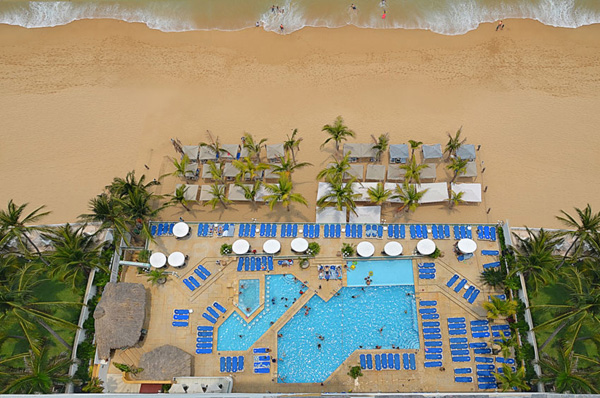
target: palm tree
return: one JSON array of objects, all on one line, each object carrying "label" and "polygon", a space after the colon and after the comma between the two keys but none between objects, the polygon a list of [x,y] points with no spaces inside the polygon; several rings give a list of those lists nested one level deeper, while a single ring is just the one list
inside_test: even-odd
[{"label": "palm tree", "polygon": [[551,235],[542,228],[537,234],[526,227],[528,238],[522,238],[516,234],[514,235],[518,242],[517,248],[516,263],[515,271],[522,273],[526,280],[530,291],[534,294],[538,292],[540,288],[556,282],[557,274],[555,270],[558,260],[553,253],[556,246],[559,240],[556,235]]},{"label": "palm tree", "polygon": [[517,334],[513,331],[508,337],[506,332],[500,332],[501,336],[500,342],[498,340],[498,345],[500,346],[502,355],[505,359],[512,355],[512,351],[518,343],[516,338]]},{"label": "palm tree", "polygon": [[324,169],[320,171],[317,175],[317,179],[337,179],[342,180],[344,173],[350,169],[350,163],[349,159],[350,153],[348,153],[339,160],[332,156],[334,162]]},{"label": "palm tree", "polygon": [[485,285],[495,288],[503,288],[505,279],[507,277],[506,272],[498,268],[498,269],[494,268],[490,268],[483,271],[480,277],[480,281]]},{"label": "palm tree", "polygon": [[87,214],[83,214],[78,217],[82,220],[89,222],[102,222],[101,229],[111,228],[114,230],[117,238],[125,236],[128,229],[126,217],[124,216],[123,211],[118,202],[105,193],[102,193],[89,201],[88,207],[92,213]]},{"label": "palm tree", "polygon": [[460,136],[462,131],[462,125],[455,134],[453,137],[450,133],[447,133],[449,140],[445,148],[444,153],[447,153],[449,158],[456,155],[456,152],[465,141],[466,143],[466,139],[461,140]]},{"label": "palm tree", "polygon": [[376,161],[380,162],[381,156],[387,149],[389,145],[389,133],[384,133],[386,134],[381,134],[377,140],[372,134],[371,136],[375,143],[373,147],[376,151]]},{"label": "palm tree", "polygon": [[552,391],[559,393],[582,394],[599,394],[600,390],[595,385],[597,378],[598,368],[580,367],[581,356],[577,355],[571,350],[565,348],[563,342],[559,342],[559,348],[556,354],[550,355],[543,353],[539,361],[542,372],[539,382],[550,387]]},{"label": "palm tree", "polygon": [[374,187],[368,189],[367,193],[369,196],[371,203],[376,205],[380,205],[384,204],[387,199],[391,196],[392,192],[390,189],[386,189],[383,183],[380,182]]},{"label": "palm tree", "polygon": [[226,149],[222,148],[218,137],[214,139],[210,131],[207,130],[207,134],[209,138],[209,142],[202,142],[198,145],[201,147],[205,147],[209,148],[212,152],[214,152],[217,158],[218,158],[223,154],[228,154],[233,157],[235,157],[235,155],[228,152]]},{"label": "palm tree", "polygon": [[134,191],[139,190],[146,191],[153,186],[159,185],[161,183],[155,180],[150,182],[146,183],[146,176],[142,175],[138,181],[135,176],[135,170],[127,173],[126,177],[124,178],[115,177],[110,185],[106,186],[106,188],[113,198],[122,198],[128,195]]},{"label": "palm tree", "polygon": [[414,158],[414,153],[416,149],[424,143],[420,141],[410,140],[408,141],[411,148],[411,158]]},{"label": "palm tree", "polygon": [[487,317],[490,319],[496,319],[501,316],[508,317],[514,315],[516,311],[518,305],[515,300],[502,300],[494,296],[492,296],[490,301],[485,302],[482,304],[483,308],[487,310]]},{"label": "palm tree", "polygon": [[174,173],[173,171],[172,175],[178,177],[186,178],[186,172],[187,167],[190,163],[190,159],[186,153],[179,162],[176,158],[171,159],[175,168]]},{"label": "palm tree", "polygon": [[160,270],[154,269],[149,272],[148,275],[147,281],[153,285],[162,284],[164,284],[167,280],[167,275],[165,271],[164,270]]},{"label": "palm tree", "polygon": [[270,184],[265,187],[273,194],[265,195],[264,199],[269,205],[269,206],[272,211],[274,207],[279,201],[290,212],[290,206],[292,202],[303,204],[307,206],[307,201],[301,194],[292,192],[293,188],[293,184],[292,183],[285,174],[280,176],[277,184]]},{"label": "palm tree", "polygon": [[232,164],[239,170],[239,172],[236,177],[236,181],[241,181],[247,179],[251,181],[255,180],[261,177],[263,171],[269,169],[271,166],[265,163],[256,163],[249,157],[245,157],[240,160],[233,160]]},{"label": "palm tree", "polygon": [[50,356],[50,348],[45,339],[36,341],[36,345],[30,349],[28,354],[23,359],[24,363],[24,367],[8,368],[5,372],[9,374],[10,378],[7,384],[0,393],[5,394],[51,394],[56,386],[63,386],[70,382],[71,378],[67,375],[72,362],[66,351],[56,356]]},{"label": "palm tree", "polygon": [[327,193],[317,200],[317,206],[321,208],[328,207],[335,207],[339,212],[345,208],[355,214],[356,214],[356,204],[355,200],[359,198],[361,194],[354,193],[352,185],[357,179],[353,178],[348,182],[344,184],[341,179],[329,177],[327,181],[329,185],[329,188]]},{"label": "palm tree", "polygon": [[405,182],[409,182],[413,181],[419,184],[420,182],[420,174],[422,170],[429,166],[425,164],[417,165],[416,160],[413,156],[409,162],[399,166],[399,168],[405,170],[405,177],[404,175]]},{"label": "palm tree", "polygon": [[323,126],[322,131],[326,132],[329,136],[324,142],[321,146],[322,149],[328,142],[333,141],[335,144],[336,152],[339,152],[339,146],[342,141],[346,141],[350,137],[355,138],[355,133],[343,124],[343,118],[339,115],[335,120],[333,124],[327,124]]},{"label": "palm tree", "polygon": [[390,197],[393,199],[398,199],[402,202],[402,206],[397,210],[400,211],[404,210],[407,212],[412,211],[414,212],[418,207],[420,205],[419,202],[428,189],[423,190],[419,192],[416,186],[417,185],[409,184],[406,180],[403,185],[397,185],[395,190],[395,194]]},{"label": "palm tree", "polygon": [[49,259],[53,268],[51,274],[56,275],[63,281],[70,280],[73,288],[80,286],[87,278],[92,270],[96,268],[106,273],[110,271],[100,260],[100,246],[94,242],[95,235],[85,235],[83,232],[86,226],[85,224],[77,228],[73,228],[69,223],[52,230],[48,233],[43,234],[43,237],[51,241],[53,249],[49,254]]},{"label": "palm tree", "polygon": [[494,375],[498,383],[501,387],[503,392],[510,390],[515,389],[523,391],[528,391],[530,388],[525,380],[525,368],[522,366],[515,371],[508,365],[504,364],[502,367],[503,372],[495,372]]},{"label": "palm tree", "polygon": [[292,133],[291,137],[287,134],[287,139],[284,143],[284,149],[287,153],[288,150],[291,153],[294,164],[296,163],[295,156],[295,150],[299,151],[299,147],[300,143],[304,140],[301,138],[296,139],[296,135],[299,129],[295,128]]},{"label": "palm tree", "polygon": [[255,181],[254,184],[249,185],[236,182],[235,185],[239,187],[243,190],[244,196],[247,199],[253,203],[253,204],[256,203],[256,197],[260,191],[260,189],[262,186],[262,182],[260,181]]},{"label": "palm tree", "polygon": [[454,173],[453,176],[452,180],[449,182],[453,183],[460,174],[464,174],[466,172],[466,168],[468,161],[469,160],[465,159],[453,158],[451,164],[445,167],[450,170]]},{"label": "palm tree", "polygon": [[565,253],[562,261],[557,267],[558,270],[562,267],[572,249],[575,249],[573,256],[576,257],[584,250],[585,243],[593,239],[591,238],[599,233],[600,225],[600,213],[593,213],[590,205],[588,204],[585,209],[574,208],[580,220],[577,220],[563,210],[560,212],[565,216],[558,216],[557,219],[561,221],[569,228],[575,229],[572,231],[566,231],[561,235],[567,235],[573,237],[574,240]]},{"label": "palm tree", "polygon": [[186,185],[182,185],[178,187],[177,187],[174,195],[171,196],[170,204],[174,205],[179,204],[184,207],[186,211],[190,211],[190,210],[187,206],[188,201],[185,196],[185,194],[188,188]]},{"label": "palm tree", "polygon": [[139,235],[141,234],[147,238],[152,238],[147,221],[150,219],[156,218],[163,209],[169,206],[168,202],[157,208],[153,208],[150,202],[158,197],[140,188],[136,188],[129,193],[126,197],[115,199],[122,209],[125,218],[132,228],[131,228],[134,235]]},{"label": "palm tree", "polygon": [[103,380],[102,380],[97,377],[92,377],[82,388],[82,392],[89,393],[100,393],[104,392]]},{"label": "palm tree", "polygon": [[210,193],[212,196],[212,198],[204,203],[203,206],[211,205],[214,210],[218,204],[224,205],[222,206],[227,209],[227,204],[231,203],[232,201],[226,197],[226,190],[224,185],[221,185],[216,182],[211,185]]},{"label": "palm tree", "polygon": [[212,179],[216,182],[223,184],[225,180],[224,173],[224,164],[220,162],[216,163],[212,161],[208,161],[206,164],[209,168],[209,172],[211,176]]},{"label": "palm tree", "polygon": [[453,191],[455,190],[450,190],[449,207],[452,208],[456,205],[460,204],[464,202],[462,198],[464,194],[464,191],[458,192]]},{"label": "palm tree", "polygon": [[248,133],[245,133],[243,139],[243,146],[248,152],[248,156],[251,157],[256,156],[256,163],[261,163],[260,156],[262,148],[267,141],[267,139],[265,138],[255,141],[252,135]]},{"label": "palm tree", "polygon": [[273,164],[270,166],[272,171],[280,176],[285,174],[290,180],[293,172],[298,169],[308,166],[312,166],[312,163],[305,162],[297,163],[291,159],[289,155],[285,157],[280,157],[281,165]]}]

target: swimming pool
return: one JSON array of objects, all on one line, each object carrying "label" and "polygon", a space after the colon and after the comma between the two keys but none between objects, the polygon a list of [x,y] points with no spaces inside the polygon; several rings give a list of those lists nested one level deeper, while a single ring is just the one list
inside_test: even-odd
[{"label": "swimming pool", "polygon": [[278,383],[315,383],[325,381],[356,349],[374,349],[377,345],[384,349],[395,347],[403,349],[419,349],[419,341],[416,306],[413,286],[370,286],[365,288],[355,287],[345,287],[327,302],[317,296],[310,299],[307,305],[311,308],[307,316],[304,310],[300,310],[279,332],[282,336],[278,341],[277,351],[278,357]]},{"label": "swimming pool", "polygon": [[238,307],[246,316],[249,316],[257,310],[260,306],[260,281],[257,279],[240,279],[239,284]]},{"label": "swimming pool", "polygon": [[[408,259],[394,259],[392,260],[369,260],[349,261],[347,271],[347,286],[352,287],[360,287],[367,286],[365,278],[372,272],[370,276],[371,281],[370,286],[414,285],[414,281],[412,260]],[[354,269],[351,268],[354,263]]]},{"label": "swimming pool", "polygon": [[265,276],[265,304],[262,310],[249,322],[236,312],[234,312],[224,321],[218,329],[217,342],[217,350],[222,351],[241,351],[248,350],[271,326],[271,324],[278,320],[300,296],[300,292],[305,286],[292,275],[287,275],[269,275]]}]

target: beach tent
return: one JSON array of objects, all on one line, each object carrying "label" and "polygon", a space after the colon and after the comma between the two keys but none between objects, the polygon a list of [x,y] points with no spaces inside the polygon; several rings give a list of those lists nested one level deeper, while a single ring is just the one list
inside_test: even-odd
[{"label": "beach tent", "polygon": [[362,164],[351,164],[349,168],[344,174],[343,179],[346,180],[350,179],[354,177],[359,181],[363,181],[364,165]]},{"label": "beach tent", "polygon": [[458,176],[461,177],[477,177],[477,165],[475,161],[469,161],[466,166],[465,171],[465,172]]},{"label": "beach tent", "polygon": [[209,147],[205,146],[201,146],[199,149],[199,153],[198,158],[201,162],[205,163],[208,161],[213,160],[211,161],[216,161],[217,159],[215,152]]},{"label": "beach tent", "polygon": [[220,146],[223,150],[220,154],[220,158],[225,159],[231,160],[232,159],[236,159],[237,153],[238,153],[239,145],[233,144],[224,144]]},{"label": "beach tent", "polygon": [[396,195],[396,188],[399,186],[401,186],[401,184],[395,183],[384,183],[384,188],[391,191],[392,193],[388,199],[387,198],[387,202],[395,203],[399,203],[400,201],[400,199],[396,198],[392,198],[392,196]]},{"label": "beach tent", "polygon": [[436,169],[436,165],[434,164],[425,163],[424,165],[427,166],[419,172],[420,178],[421,179],[431,179],[435,180],[437,178]]},{"label": "beach tent", "polygon": [[425,145],[422,145],[422,150],[423,158],[426,159],[441,159],[443,155],[442,149],[441,148],[441,144],[437,144],[427,145],[423,144]]},{"label": "beach tent", "polygon": [[285,144],[281,143],[280,144],[268,145],[266,145],[267,157],[268,161],[273,162],[277,161],[282,157],[284,157],[284,145]]},{"label": "beach tent", "polygon": [[354,200],[358,202],[363,202],[370,201],[370,198],[368,194],[368,190],[371,188],[376,188],[377,184],[378,183],[373,183],[366,182],[362,183],[353,183],[352,186],[353,193],[356,194],[361,195]]},{"label": "beach tent", "polygon": [[[264,171],[263,178],[266,180],[278,180],[280,176],[280,175],[275,173],[272,169],[267,169],[265,170]],[[273,163],[272,166],[277,167],[281,166],[281,163]]]},{"label": "beach tent", "polygon": [[389,146],[389,163],[406,163],[409,157],[409,152],[408,145],[404,144],[395,144]]},{"label": "beach tent", "polygon": [[420,203],[434,203],[448,201],[449,197],[446,183],[423,183],[421,184],[416,184],[417,191],[420,192],[427,190],[419,202]]},{"label": "beach tent", "polygon": [[242,159],[249,156],[249,152],[248,149],[242,146],[240,152],[240,159]]},{"label": "beach tent", "polygon": [[457,149],[456,154],[458,158],[462,159],[475,160],[476,157],[476,153],[475,146],[471,144],[463,144]]},{"label": "beach tent", "polygon": [[385,180],[386,170],[386,166],[384,165],[369,164],[368,166],[367,164],[366,179],[368,181],[381,181]]},{"label": "beach tent", "polygon": [[[186,188],[184,194],[184,198],[188,201],[196,201],[197,199],[199,186],[195,185],[185,184]],[[183,184],[176,184],[176,189],[180,188]]]},{"label": "beach tent", "polygon": [[[243,188],[234,184],[229,184],[229,189],[228,198],[233,201],[248,201],[250,200],[245,198]],[[264,202],[264,196],[270,194],[263,185],[261,185],[255,197],[255,202]],[[241,184],[244,186],[252,189],[253,184]]]},{"label": "beach tent", "polygon": [[404,180],[404,177],[406,173],[406,170],[402,169],[397,165],[392,164],[388,167],[387,174],[387,180],[392,181],[400,181]]},{"label": "beach tent", "polygon": [[465,202],[480,203],[482,200],[482,195],[481,184],[477,183],[451,183],[451,190],[457,193],[463,192],[462,200]]},{"label": "beach tent", "polygon": [[[212,174],[210,172],[210,168],[211,170],[210,164],[206,163],[202,165],[202,178],[204,179],[208,179],[212,180],[213,178]],[[217,169],[221,169],[224,173],[225,168],[223,164],[217,162],[216,164],[215,162],[215,166]],[[237,173],[233,175],[235,176]]]},{"label": "beach tent", "polygon": [[[211,200],[214,196],[212,193],[212,185],[202,185],[201,188],[200,196],[199,200],[202,201],[206,201]],[[222,193],[225,193],[226,187],[225,185],[218,185],[219,189]]]},{"label": "beach tent", "polygon": [[190,163],[186,165],[185,170],[185,178],[188,179],[196,179],[198,178],[199,170],[199,166],[195,161],[194,163]]},{"label": "beach tent", "polygon": [[338,210],[333,207],[316,207],[316,223],[327,224],[341,224],[346,223],[346,208],[343,206],[342,210]]},{"label": "beach tent", "polygon": [[233,164],[229,163],[225,163],[223,170],[223,177],[232,179],[234,178],[238,175],[239,171]]},{"label": "beach tent", "polygon": [[185,155],[187,155],[191,162],[197,162],[198,160],[199,151],[199,147],[198,145],[195,145],[191,146],[183,146],[182,148],[184,156]]},{"label": "beach tent", "polygon": [[374,224],[379,224],[381,221],[381,206],[360,206],[355,208],[356,215],[350,211],[349,219],[349,223]]},{"label": "beach tent", "polygon": [[346,143],[343,147],[343,151],[344,155],[351,153],[349,158],[355,158],[359,159],[368,158],[374,160],[375,156],[376,158],[377,151],[373,148],[373,144],[364,144],[350,143]]},{"label": "beach tent", "polygon": [[331,185],[327,182],[319,182],[318,185],[317,197],[317,201],[331,192]]}]

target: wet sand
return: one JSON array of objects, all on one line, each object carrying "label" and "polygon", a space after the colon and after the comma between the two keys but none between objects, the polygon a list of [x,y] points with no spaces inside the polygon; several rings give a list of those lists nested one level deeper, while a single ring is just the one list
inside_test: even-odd
[{"label": "wet sand", "polygon": [[[53,212],[46,222],[73,221],[86,210],[87,202],[115,177],[134,169],[153,178],[172,171],[169,157],[175,155],[169,139],[177,137],[187,145],[207,140],[208,129],[224,143],[238,143],[243,132],[269,138],[269,143],[279,143],[295,127],[304,139],[298,159],[314,164],[293,174],[296,189],[307,197],[310,206],[293,206],[291,212],[238,204],[225,211],[194,205],[191,214],[177,208],[166,211],[161,218],[199,220],[315,220],[316,174],[327,162],[333,148],[318,149],[325,137],[320,128],[340,114],[357,134],[356,142],[369,142],[371,134],[391,133],[391,143],[405,143],[409,139],[446,144],[447,135],[462,125],[467,142],[481,146],[477,160],[485,172],[476,180],[488,187],[481,205],[462,205],[453,211],[443,204],[422,206],[409,216],[386,206],[384,219],[391,221],[456,222],[484,222],[508,219],[512,225],[557,227],[557,211],[590,204],[600,210],[600,185],[597,178],[600,113],[600,26],[566,29],[548,27],[532,21],[507,21],[502,33],[489,23],[463,36],[443,36],[423,31],[340,29],[305,29],[286,37],[261,31],[162,33],[140,25],[114,21],[81,21],[60,27],[33,30],[0,25],[0,204],[11,199],[36,205],[46,204]],[[178,179],[167,176],[159,193],[172,193]],[[438,166],[438,183],[452,178]]]}]

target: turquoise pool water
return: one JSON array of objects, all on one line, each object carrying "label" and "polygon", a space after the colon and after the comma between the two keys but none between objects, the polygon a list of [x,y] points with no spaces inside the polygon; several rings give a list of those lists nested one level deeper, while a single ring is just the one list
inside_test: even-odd
[{"label": "turquoise pool water", "polygon": [[242,279],[239,281],[239,285],[238,308],[247,316],[249,316],[257,310],[260,306],[260,281],[257,279]]},{"label": "turquoise pool water", "polygon": [[394,347],[405,349],[419,349],[417,314],[414,292],[414,286],[408,286],[350,287],[342,288],[337,296],[332,297],[327,303],[316,295],[306,304],[311,308],[307,316],[302,309],[278,332],[283,336],[278,339],[277,353],[278,357],[278,383],[315,383],[324,381],[357,349],[374,349],[377,345],[384,349],[390,349]]},{"label": "turquoise pool water", "polygon": [[285,313],[295,300],[300,297],[300,292],[305,287],[302,283],[294,278],[293,275],[267,275],[265,278],[265,304],[262,310],[249,322],[236,312],[233,312],[221,325],[218,329],[217,346],[217,350],[222,351],[240,351],[247,350],[271,327],[271,323],[276,321]]},{"label": "turquoise pool water", "polygon": [[355,269],[352,269],[353,260],[348,262],[347,277],[347,286],[352,287],[360,287],[367,286],[365,280],[372,271],[370,286],[414,285],[414,278],[413,273],[412,260],[408,259],[396,259],[392,260],[364,260],[356,261]]}]

